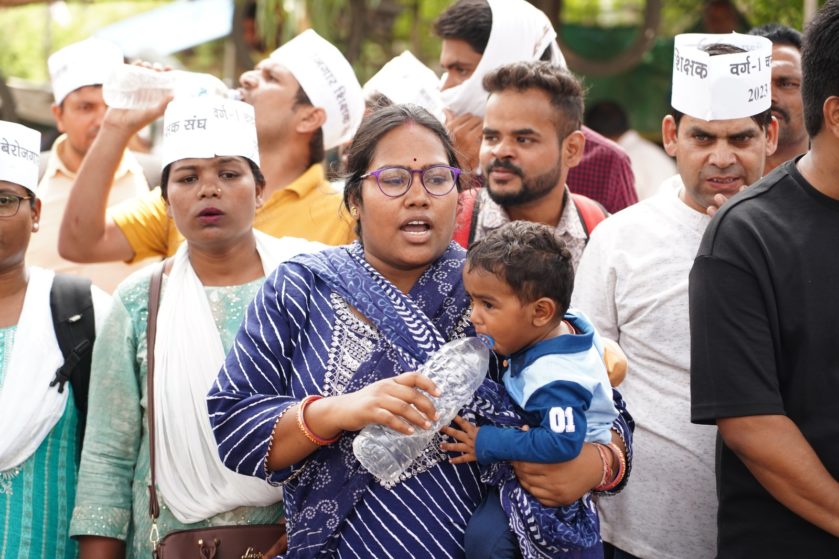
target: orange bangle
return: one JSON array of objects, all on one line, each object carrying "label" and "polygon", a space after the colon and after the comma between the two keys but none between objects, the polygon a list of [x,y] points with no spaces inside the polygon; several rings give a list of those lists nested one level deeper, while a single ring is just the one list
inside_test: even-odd
[{"label": "orange bangle", "polygon": [[339,440],[341,434],[331,439],[325,439],[318,436],[310,429],[306,423],[304,415],[306,407],[313,402],[323,398],[323,396],[317,395],[309,395],[302,399],[298,405],[297,422],[300,429],[309,441],[318,446],[325,446],[333,443]]},{"label": "orange bangle", "polygon": [[603,486],[609,482],[611,475],[611,460],[607,452],[606,446],[600,443],[593,443],[600,456],[603,467],[603,470],[600,483],[595,488],[596,491],[599,487]]}]

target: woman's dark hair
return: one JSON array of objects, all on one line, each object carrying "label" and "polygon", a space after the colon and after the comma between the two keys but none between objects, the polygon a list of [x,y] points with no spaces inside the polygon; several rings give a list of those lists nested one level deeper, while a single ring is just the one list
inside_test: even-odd
[{"label": "woman's dark hair", "polygon": [[467,251],[466,266],[467,271],[481,270],[491,273],[508,285],[523,305],[545,297],[552,299],[557,305],[557,321],[563,318],[570,304],[574,281],[574,270],[570,253],[553,228],[542,224],[524,221],[514,221],[506,224],[471,245]]},{"label": "woman's dark hair", "polygon": [[[266,181],[260,169],[253,161],[248,158],[244,158],[247,162],[252,172],[256,185],[264,188]],[[162,197],[168,201],[168,187],[169,177],[171,170],[171,163],[165,166],[161,174],[161,180],[160,185]]]},{"label": "woman's dark hair", "polygon": [[[373,112],[363,120],[353,140],[348,152],[346,182],[344,190],[343,203],[349,212],[352,205],[363,203],[362,194],[362,176],[368,172],[368,168],[375,154],[378,144],[382,137],[392,130],[402,125],[412,122],[433,132],[440,139],[450,166],[458,167],[457,154],[445,128],[440,121],[423,108],[413,104],[385,106]],[[456,182],[457,192],[461,191],[461,179]],[[360,222],[355,229],[360,238]]]}]

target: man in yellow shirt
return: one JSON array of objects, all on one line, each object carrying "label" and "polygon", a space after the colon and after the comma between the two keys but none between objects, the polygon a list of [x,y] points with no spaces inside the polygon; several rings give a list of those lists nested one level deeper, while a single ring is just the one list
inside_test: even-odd
[{"label": "man in yellow shirt", "polygon": [[[362,92],[351,66],[337,49],[311,30],[306,30],[240,77],[242,99],[254,106],[262,171],[267,181],[262,206],[257,209],[254,226],[265,233],[276,236],[294,236],[335,245],[351,242],[355,238],[350,217],[341,211],[341,196],[326,181],[323,166],[324,151],[350,139],[360,123],[364,109]],[[133,134],[151,119],[162,115],[165,104],[148,110],[109,110],[87,161],[82,165],[62,222],[59,249],[64,257],[78,261],[94,262],[118,260],[128,261],[153,255],[166,256],[174,253],[182,239],[167,211],[167,207],[158,187],[140,200],[127,202],[108,211],[99,201],[117,167],[118,155]]]},{"label": "man in yellow shirt", "polygon": [[[42,202],[40,231],[32,237],[27,253],[27,261],[31,264],[60,272],[77,274],[89,278],[93,283],[109,292],[135,268],[119,262],[80,265],[61,258],[58,248],[59,230],[63,214],[77,172],[100,129],[106,108],[102,92],[102,83],[116,66],[122,64],[122,53],[116,45],[107,41],[92,38],[68,46],[54,53],[48,61],[55,101],[52,109],[58,128],[62,133],[46,156],[46,169],[38,186],[39,196]],[[110,206],[149,193],[149,187],[141,166],[130,151],[123,149],[119,154],[121,159],[107,189],[100,193],[103,205]]]}]

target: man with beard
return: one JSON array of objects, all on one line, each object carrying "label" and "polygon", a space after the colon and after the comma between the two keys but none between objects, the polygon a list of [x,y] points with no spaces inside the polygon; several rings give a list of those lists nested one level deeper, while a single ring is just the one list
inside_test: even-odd
[{"label": "man with beard", "polygon": [[[636,422],[633,480],[620,495],[599,501],[602,539],[616,548],[614,558],[710,559],[716,555],[715,432],[690,424],[690,334],[688,304],[688,276],[709,219],[707,208],[716,206],[715,195],[730,196],[762,177],[766,159],[776,147],[778,127],[770,112],[770,66],[765,63],[772,53],[769,39],[744,35],[688,35],[677,36],[673,76],[672,111],[662,122],[663,143],[668,154],[676,158],[679,188],[667,189],[605,220],[594,232],[579,265],[571,305],[587,314],[601,335],[616,340],[627,355],[630,373],[621,386]],[[739,72],[749,61],[755,62],[755,70]],[[729,79],[714,81],[709,77],[724,74]]]},{"label": "man with beard", "polygon": [[568,72],[548,62],[518,62],[497,68],[484,77],[483,86],[489,93],[483,127],[483,137],[480,149],[480,164],[486,178],[486,188],[480,189],[475,198],[471,224],[471,240],[478,240],[509,221],[522,220],[545,224],[555,228],[571,253],[574,266],[578,262],[587,241],[589,228],[584,215],[593,205],[601,220],[605,212],[591,200],[578,195],[572,196],[566,184],[568,170],[580,163],[586,139],[580,130],[583,113],[583,93],[579,82]]},{"label": "man with beard", "polygon": [[772,67],[772,113],[779,122],[778,148],[774,154],[767,159],[766,174],[782,163],[806,152],[809,147],[809,137],[805,128],[803,103],[801,93],[802,76],[801,59],[802,38],[800,31],[775,23],[751,29],[750,34],[764,37],[773,42]]},{"label": "man with beard", "polygon": [[[555,40],[556,32],[545,14],[526,0],[459,0],[441,14],[435,24],[435,31],[442,41],[440,63],[445,71],[441,81],[441,95],[448,110],[446,126],[460,154],[461,167],[470,171],[475,169],[481,141],[482,118],[488,93],[482,86],[484,75],[501,66],[521,61],[546,60],[567,71],[564,59]],[[638,201],[634,178],[628,156],[618,145],[584,126],[580,129],[586,141],[580,164],[568,173],[567,183],[571,191],[594,199],[610,212],[616,212]]]},{"label": "man with beard", "polygon": [[[44,175],[38,186],[39,196],[42,203],[40,232],[32,237],[27,253],[27,260],[30,264],[61,272],[82,275],[92,280],[94,284],[110,292],[123,279],[138,267],[117,263],[79,265],[64,259],[59,254],[59,230],[63,213],[71,195],[72,185],[100,130],[107,107],[103,98],[102,85],[112,71],[123,62],[122,52],[116,45],[104,40],[92,38],[65,47],[49,57],[48,64],[55,101],[52,110],[58,129],[62,134],[54,143],[47,157]],[[131,152],[124,148],[115,153],[115,171],[106,184],[107,189],[98,195],[104,208],[148,193],[149,187],[140,164]]]}]

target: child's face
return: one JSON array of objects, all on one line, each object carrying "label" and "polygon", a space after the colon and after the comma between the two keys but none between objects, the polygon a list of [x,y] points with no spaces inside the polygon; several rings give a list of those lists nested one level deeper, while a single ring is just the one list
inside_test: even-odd
[{"label": "child's face", "polygon": [[478,334],[487,334],[495,340],[494,350],[503,355],[510,355],[531,344],[539,338],[540,334],[533,322],[533,304],[523,304],[508,284],[494,274],[483,269],[475,268],[471,269],[467,263],[463,272],[464,286],[471,299],[472,305],[470,318]]}]

